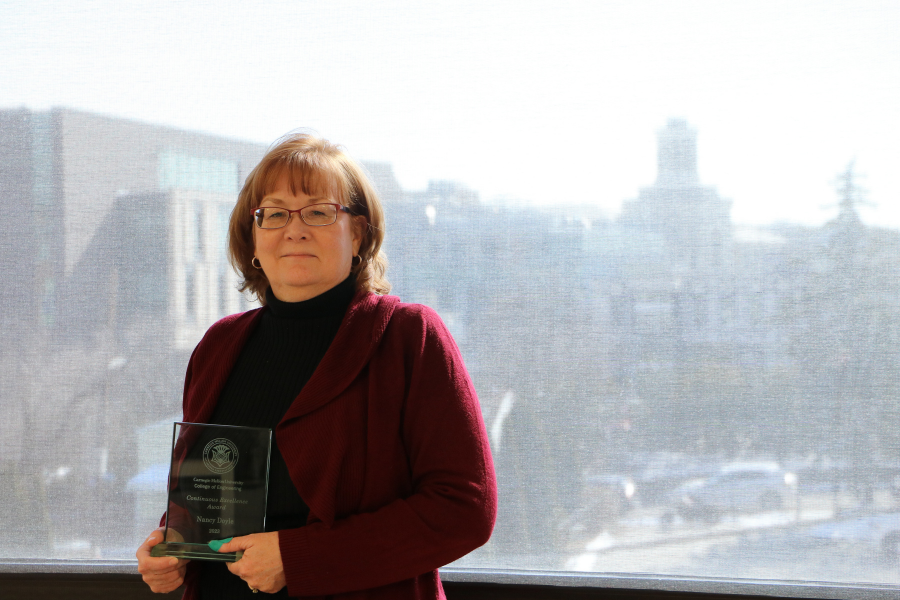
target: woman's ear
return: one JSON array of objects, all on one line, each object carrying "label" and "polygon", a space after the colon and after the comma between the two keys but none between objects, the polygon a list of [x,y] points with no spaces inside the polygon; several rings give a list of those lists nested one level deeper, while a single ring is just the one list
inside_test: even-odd
[{"label": "woman's ear", "polygon": [[365,235],[368,224],[366,217],[359,215],[352,217],[352,238],[353,254],[356,255],[358,254]]}]

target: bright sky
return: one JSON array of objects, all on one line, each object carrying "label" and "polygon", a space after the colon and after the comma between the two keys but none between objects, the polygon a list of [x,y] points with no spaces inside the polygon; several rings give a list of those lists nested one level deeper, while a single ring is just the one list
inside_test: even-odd
[{"label": "bright sky", "polygon": [[684,117],[698,130],[700,179],[734,201],[732,218],[739,223],[767,223],[780,220],[818,224],[836,215],[834,180],[853,158],[874,208],[862,210],[867,222],[900,226],[900,1],[758,0],[751,2],[636,0],[571,2],[495,1],[283,2],[86,0],[68,3],[37,0],[4,0],[0,5],[0,107],[69,107],[266,143],[293,129],[305,126],[346,147],[358,158],[391,162],[404,188],[422,189],[429,179],[458,179],[490,200],[597,205],[612,213],[655,178],[656,131],[671,117]]}]

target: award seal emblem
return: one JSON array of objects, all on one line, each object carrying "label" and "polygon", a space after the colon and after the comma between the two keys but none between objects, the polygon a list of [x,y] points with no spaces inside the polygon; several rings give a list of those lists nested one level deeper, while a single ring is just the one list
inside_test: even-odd
[{"label": "award seal emblem", "polygon": [[239,453],[235,444],[226,438],[216,438],[209,442],[205,447],[203,453],[203,462],[207,469],[214,473],[221,474],[227,473],[234,469],[239,459]]}]

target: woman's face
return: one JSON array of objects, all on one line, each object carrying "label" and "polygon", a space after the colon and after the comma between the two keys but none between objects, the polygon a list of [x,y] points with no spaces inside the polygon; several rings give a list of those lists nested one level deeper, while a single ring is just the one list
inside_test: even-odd
[{"label": "woman's face", "polygon": [[[260,229],[253,225],[255,253],[276,297],[281,301],[296,302],[312,298],[332,288],[344,280],[350,273],[353,258],[359,250],[364,217],[355,217],[340,211],[334,224],[326,226],[309,226],[300,217],[299,213],[294,213],[286,226],[278,229]],[[262,199],[260,207],[271,206],[297,210],[311,204],[324,203],[338,203],[338,200],[320,195],[308,195],[298,189],[296,195],[291,191],[288,172],[284,172],[278,179],[275,188]]]}]

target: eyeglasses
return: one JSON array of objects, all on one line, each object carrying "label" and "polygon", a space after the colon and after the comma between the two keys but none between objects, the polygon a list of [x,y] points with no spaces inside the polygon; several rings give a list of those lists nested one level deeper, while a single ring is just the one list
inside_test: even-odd
[{"label": "eyeglasses", "polygon": [[310,226],[327,226],[335,223],[339,211],[352,214],[348,208],[340,204],[334,203],[320,203],[306,206],[297,210],[291,210],[279,207],[262,207],[251,210],[251,215],[258,229],[275,229],[285,227],[289,222],[293,213],[298,213],[303,222]]}]

